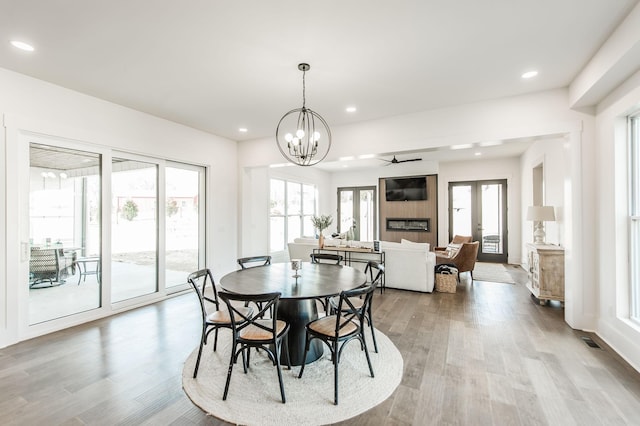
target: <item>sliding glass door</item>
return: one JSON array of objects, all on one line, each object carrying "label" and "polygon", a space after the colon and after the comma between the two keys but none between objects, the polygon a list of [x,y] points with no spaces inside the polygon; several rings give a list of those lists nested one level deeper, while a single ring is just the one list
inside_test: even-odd
[{"label": "sliding glass door", "polygon": [[[29,154],[29,190],[28,221],[23,221],[30,240],[24,243],[24,255],[29,261],[28,277],[24,276],[25,285],[28,289],[28,326],[35,325],[96,309],[110,309],[111,305],[136,304],[188,288],[187,275],[205,266],[205,183],[206,171],[203,167],[95,148],[94,153],[90,145],[50,138],[34,137],[26,141]],[[102,221],[103,212],[110,212],[110,224]]]},{"label": "sliding glass door", "polygon": [[199,269],[204,266],[204,206],[200,201],[204,192],[205,168],[176,163],[169,163],[165,169],[165,194],[166,200],[165,207],[165,253],[166,289],[174,291],[187,287],[186,279],[188,274]]},{"label": "sliding glass door", "polygon": [[158,165],[124,158],[113,157],[111,183],[112,194],[111,239],[111,273],[112,277],[111,294],[111,302],[117,302],[157,292],[158,286],[158,182]]},{"label": "sliding glass door", "polygon": [[32,325],[101,307],[101,284],[99,275],[101,260],[101,154],[39,143],[29,143],[30,168],[29,217],[29,309],[28,322]]}]

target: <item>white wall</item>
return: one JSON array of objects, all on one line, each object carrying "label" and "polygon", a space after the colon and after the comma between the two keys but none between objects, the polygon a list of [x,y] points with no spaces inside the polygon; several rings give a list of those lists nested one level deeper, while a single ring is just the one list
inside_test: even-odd
[{"label": "white wall", "polygon": [[628,232],[628,222],[627,163],[628,159],[627,144],[627,128],[626,117],[629,113],[640,111],[640,71],[622,85],[598,106],[597,121],[597,144],[594,151],[597,160],[594,192],[597,198],[596,220],[593,232],[597,235],[597,243],[593,248],[598,261],[597,280],[599,284],[598,327],[598,334],[640,372],[640,326],[629,321]]},{"label": "white wall", "polygon": [[440,164],[438,179],[438,221],[439,225],[438,236],[438,246],[444,246],[448,245],[449,215],[448,209],[449,201],[448,187],[450,182],[498,179],[507,179],[507,187],[508,263],[520,264],[521,243],[520,226],[521,221],[520,170],[520,165],[518,157],[509,158],[451,162],[444,162]]},{"label": "white wall", "polygon": [[[19,226],[24,220],[19,213],[25,198],[20,188],[28,188],[28,156],[21,155],[20,134],[28,131],[63,139],[70,139],[86,146],[94,146],[101,151],[109,147],[128,152],[206,166],[210,172],[207,191],[207,263],[215,272],[217,279],[226,272],[234,269],[237,249],[238,218],[237,143],[164,120],[0,68],[0,110],[5,128],[0,137],[0,159],[2,163],[2,191],[6,190],[1,210],[3,242],[1,264],[12,265],[1,269],[0,280],[0,347],[40,333],[24,326],[18,318],[26,318],[24,311],[27,305],[23,295],[27,293],[18,289],[26,288],[26,279],[19,272],[27,260],[20,257],[20,242],[28,240],[28,236],[20,235]],[[76,317],[56,322],[55,327],[61,328],[80,322]],[[105,310],[84,315],[82,321],[92,316],[98,317],[108,314]]]},{"label": "white wall", "polygon": [[552,244],[565,246],[564,226],[565,218],[564,200],[565,180],[569,178],[567,143],[565,138],[537,141],[522,155],[519,167],[522,174],[522,183],[520,188],[522,200],[521,213],[517,222],[522,224],[522,230],[521,259],[522,263],[526,263],[526,253],[525,244],[533,241],[533,223],[526,220],[526,207],[533,205],[533,168],[543,163],[544,196],[543,205],[554,206],[556,217],[556,222],[545,222],[546,242]]}]

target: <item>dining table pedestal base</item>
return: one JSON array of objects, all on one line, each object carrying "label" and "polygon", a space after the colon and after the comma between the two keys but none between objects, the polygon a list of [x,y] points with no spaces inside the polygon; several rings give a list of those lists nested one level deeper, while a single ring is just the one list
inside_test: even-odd
[{"label": "dining table pedestal base", "polygon": [[310,347],[305,361],[304,354],[306,331],[306,325],[310,322],[318,318],[318,313],[315,299],[280,299],[278,307],[278,318],[289,323],[290,329],[288,335],[288,345],[289,349],[288,354],[283,350],[281,354],[281,365],[287,365],[287,355],[292,366],[298,366],[310,363],[321,357],[323,353],[323,343],[316,339],[310,343]]}]

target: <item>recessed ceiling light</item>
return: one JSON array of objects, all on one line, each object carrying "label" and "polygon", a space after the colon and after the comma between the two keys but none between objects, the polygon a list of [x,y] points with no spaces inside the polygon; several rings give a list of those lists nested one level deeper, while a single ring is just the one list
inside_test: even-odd
[{"label": "recessed ceiling light", "polygon": [[354,156],[347,156],[343,157],[339,157],[338,161],[349,161],[354,160]]},{"label": "recessed ceiling light", "polygon": [[483,154],[480,152],[475,152],[474,155],[476,156],[480,156]]},{"label": "recessed ceiling light", "polygon": [[461,144],[457,145],[451,145],[450,148],[452,150],[468,149],[473,148],[473,145],[471,144]]},{"label": "recessed ceiling light", "polygon": [[368,159],[375,158],[375,154],[363,154],[358,156],[358,159]]},{"label": "recessed ceiling light", "polygon": [[240,131],[238,132],[245,133],[249,130],[246,128],[240,127],[242,128],[237,129]]},{"label": "recessed ceiling light", "polygon": [[523,73],[521,77],[524,79],[529,79],[534,77],[538,75],[538,71],[534,70],[533,70]]},{"label": "recessed ceiling light", "polygon": [[350,106],[346,108],[346,112],[352,113],[357,111],[357,108],[354,106]]},{"label": "recessed ceiling light", "polygon": [[25,42],[20,41],[16,40],[13,40],[9,42],[15,47],[22,50],[31,52],[35,50],[33,46]]}]

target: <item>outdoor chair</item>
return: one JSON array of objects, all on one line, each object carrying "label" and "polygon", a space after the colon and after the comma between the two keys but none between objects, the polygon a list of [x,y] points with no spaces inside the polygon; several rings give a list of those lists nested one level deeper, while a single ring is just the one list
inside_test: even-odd
[{"label": "outdoor chair", "polygon": [[[334,365],[334,404],[338,406],[338,367],[345,345],[354,340],[360,341],[361,347],[365,353],[371,377],[375,377],[369,355],[363,330],[366,313],[371,302],[375,286],[371,284],[363,287],[341,292],[337,308],[335,314],[312,321],[306,325],[305,359],[310,347],[310,342],[314,339],[319,339],[327,345],[331,352],[331,358]],[[306,365],[302,364],[298,377],[301,379]],[[352,302],[357,299],[362,301],[362,305],[358,308]]]},{"label": "outdoor chair", "polygon": [[[275,366],[277,371],[282,402],[286,402],[279,357],[281,349],[288,353],[287,335],[289,330],[289,323],[277,319],[277,308],[281,293],[277,292],[254,295],[245,295],[220,291],[218,296],[226,303],[230,315],[233,338],[232,348],[226,382],[223,397],[223,401],[227,398],[233,367],[237,363],[238,355],[242,354],[243,367],[245,375],[250,364],[250,348],[263,349]],[[235,306],[232,302],[252,302],[263,307],[255,316],[247,316],[243,309]],[[270,309],[273,313],[270,319],[262,319],[263,313]],[[287,357],[288,368],[292,369],[288,357]],[[281,347],[284,340],[284,348]]]},{"label": "outdoor chair", "polygon": [[29,266],[30,278],[30,288],[41,288],[41,284],[48,280],[50,286],[56,285],[55,282],[62,285],[65,281],[64,279],[68,274],[68,268],[75,268],[73,257],[74,255],[65,256],[64,252],[62,248],[49,248],[31,247],[30,252]]},{"label": "outdoor chair", "polygon": [[[214,342],[213,351],[217,350],[218,330],[221,328],[227,328],[232,329],[232,325],[231,318],[228,311],[220,310],[220,306],[214,280],[210,269],[202,269],[190,274],[187,279],[196,292],[200,305],[202,321],[202,330],[199,350],[192,378],[196,378],[204,345],[206,345],[209,334],[214,330]],[[248,317],[252,315],[253,309],[249,307],[240,308],[244,315]],[[216,308],[213,310],[207,309],[207,303],[211,303]],[[212,289],[207,293],[207,287]],[[210,283],[209,287],[206,283]]]}]

